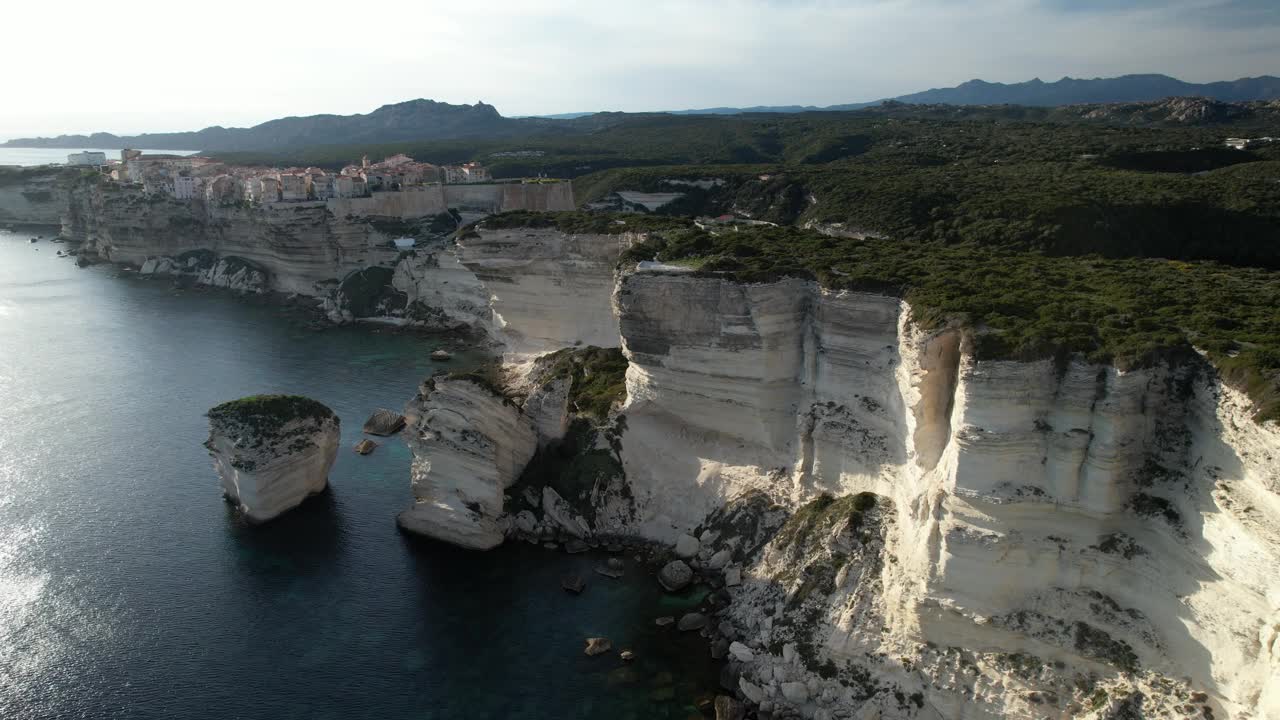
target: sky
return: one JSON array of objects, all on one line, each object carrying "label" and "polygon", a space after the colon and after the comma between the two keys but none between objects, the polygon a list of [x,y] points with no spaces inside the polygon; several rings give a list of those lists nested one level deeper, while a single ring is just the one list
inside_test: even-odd
[{"label": "sky", "polygon": [[1197,83],[1280,72],[1280,0],[647,0],[643,3],[563,0],[406,0],[281,2],[277,0],[223,0],[201,3],[160,0],[11,2],[0,34],[7,66],[0,73],[0,138],[104,131],[125,134],[195,130],[212,125],[245,126],[288,115],[365,113],[385,104],[421,97],[455,103],[486,101],[507,116],[602,110],[638,111],[750,105],[823,105],[874,100],[978,78],[1001,82],[1159,72]]}]

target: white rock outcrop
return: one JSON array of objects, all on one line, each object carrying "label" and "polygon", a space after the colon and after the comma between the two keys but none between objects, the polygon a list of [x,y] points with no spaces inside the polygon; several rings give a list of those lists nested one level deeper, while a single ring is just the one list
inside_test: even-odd
[{"label": "white rock outcrop", "polygon": [[476,379],[438,376],[424,382],[417,397],[406,408],[408,446],[414,455],[411,468],[414,505],[398,515],[398,524],[406,530],[471,549],[489,549],[502,543],[505,529],[498,523],[504,507],[504,491],[516,480],[538,447],[534,424],[509,401]]},{"label": "white rock outcrop", "polygon": [[[749,285],[657,267],[614,274],[615,261],[637,236],[571,235],[545,228],[483,229],[456,243],[399,260],[393,283],[431,324],[482,329],[522,368],[538,366],[529,356],[583,344],[622,348],[627,358],[627,403],[591,447],[619,460],[626,474],[608,479],[609,490],[562,497],[548,488],[526,488],[522,510],[504,518],[504,493],[539,447],[565,435],[570,384],[560,380],[529,389],[522,409],[473,380],[436,378],[409,406],[415,504],[399,516],[404,528],[469,547],[493,547],[509,525],[523,533],[632,534],[676,544],[708,571],[722,570],[733,601],[725,621],[742,651],[740,691],[751,701],[809,717],[910,718],[1087,718],[1191,716],[1253,720],[1280,716],[1280,574],[1280,429],[1252,421],[1249,401],[1194,357],[1125,372],[1104,364],[980,360],[959,330],[923,332],[911,323],[911,308],[894,297],[831,291],[801,279]],[[848,512],[797,534],[785,528],[788,517],[803,517],[824,494]],[[626,496],[626,513],[608,510],[606,497]]]},{"label": "white rock outcrop", "polygon": [[340,442],[340,420],[330,409],[310,399],[290,396],[258,396],[217,406],[209,411],[210,435],[206,443],[225,494],[253,522],[267,521],[298,505],[309,496],[324,491]]},{"label": "white rock outcrop", "polygon": [[[1103,717],[1142,692],[1149,714],[1190,706],[1235,719],[1280,716],[1276,644],[1280,581],[1270,570],[1280,561],[1279,430],[1252,421],[1248,402],[1195,359],[1128,373],[1100,365],[977,361],[965,351],[959,332],[923,334],[913,329],[905,303],[878,295],[829,292],[798,279],[751,286],[675,273],[645,272],[623,277],[616,296],[624,350],[630,361],[622,459],[642,517],[632,529],[669,542],[730,499],[754,492],[792,509],[823,492],[839,497],[866,492],[888,499],[893,514],[876,594],[843,567],[813,626],[814,665],[831,661],[920,698],[881,717],[1038,717],[1051,710],[1075,717]],[[766,587],[782,585],[796,559],[763,559],[744,576],[741,594],[760,599]],[[736,602],[740,623],[756,628],[763,644],[776,637],[777,623]],[[1057,668],[1035,682],[1017,681],[1016,657]],[[833,703],[850,711],[863,705],[850,700]],[[872,661],[872,657],[908,658],[909,663]],[[757,666],[783,666],[766,655]]]},{"label": "white rock outcrop", "polygon": [[245,293],[262,293],[270,288],[269,274],[264,270],[238,257],[216,257],[211,254],[202,253],[182,258],[159,256],[148,257],[139,268],[139,275],[165,275],[191,278],[197,284],[227,289]]},{"label": "white rock outcrop", "polygon": [[543,353],[583,344],[607,348],[620,346],[618,324],[611,301],[614,289],[614,267],[622,253],[643,237],[634,233],[600,234],[567,234],[554,229],[528,228],[486,229],[482,222],[475,231],[457,240],[457,259],[483,283],[489,294],[490,322],[507,352],[518,355]]}]

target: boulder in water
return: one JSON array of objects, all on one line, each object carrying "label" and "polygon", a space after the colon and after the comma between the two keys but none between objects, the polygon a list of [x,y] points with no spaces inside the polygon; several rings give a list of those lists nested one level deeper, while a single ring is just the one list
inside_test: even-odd
[{"label": "boulder in water", "polygon": [[442,361],[446,361],[451,360],[452,354],[444,349],[437,349],[430,354],[431,360]]},{"label": "boulder in water", "polygon": [[561,583],[562,588],[568,592],[575,594],[580,594],[585,588],[585,582],[582,577],[576,575],[562,576]]},{"label": "boulder in water", "polygon": [[742,720],[745,716],[745,708],[743,704],[735,698],[724,695],[720,695],[715,698],[714,705],[715,720]]},{"label": "boulder in water", "polygon": [[684,615],[680,618],[677,624],[678,631],[690,631],[699,630],[706,627],[708,621],[706,616],[700,613],[692,612]]},{"label": "boulder in water", "polygon": [[309,496],[323,491],[340,442],[340,420],[327,406],[306,397],[283,395],[258,395],[231,401],[214,407],[207,414],[210,424],[210,435],[206,443],[226,495],[251,521],[260,522],[269,520],[296,506]]},{"label": "boulder in water", "polygon": [[356,443],[353,448],[355,452],[361,455],[367,455],[373,452],[378,447],[378,443],[366,438]]},{"label": "boulder in water", "polygon": [[658,573],[658,580],[665,589],[671,592],[677,592],[688,586],[692,580],[693,574],[692,570],[683,560],[675,560],[664,566]]},{"label": "boulder in water", "polygon": [[606,638],[596,637],[586,638],[586,646],[583,652],[589,656],[594,656],[609,652],[612,648],[611,641]]},{"label": "boulder in water", "polygon": [[400,431],[406,425],[406,420],[403,415],[387,409],[377,409],[365,423],[362,429],[365,433],[382,436],[390,436]]}]

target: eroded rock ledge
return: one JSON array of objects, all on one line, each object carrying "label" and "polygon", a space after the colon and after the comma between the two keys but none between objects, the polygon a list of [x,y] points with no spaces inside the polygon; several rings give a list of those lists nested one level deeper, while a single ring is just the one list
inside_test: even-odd
[{"label": "eroded rock ledge", "polygon": [[504,532],[498,521],[503,511],[503,493],[518,477],[537,449],[537,439],[533,424],[517,407],[483,381],[474,378],[438,376],[424,382],[417,397],[406,406],[408,444],[414,456],[411,472],[414,504],[398,516],[398,523],[403,529],[471,549],[489,549],[502,543]]},{"label": "eroded rock ledge", "polygon": [[263,395],[248,397],[218,405],[209,411],[210,435],[205,445],[209,452],[227,498],[252,522],[265,522],[293,508],[310,496],[325,490],[340,441],[340,419],[327,407],[311,399],[299,396]]}]

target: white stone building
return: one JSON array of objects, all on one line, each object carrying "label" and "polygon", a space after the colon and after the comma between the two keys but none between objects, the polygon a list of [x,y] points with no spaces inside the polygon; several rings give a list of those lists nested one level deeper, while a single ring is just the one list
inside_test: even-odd
[{"label": "white stone building", "polygon": [[302,201],[308,199],[308,176],[295,173],[282,173],[277,176],[279,186],[280,200],[285,201]]},{"label": "white stone building", "polygon": [[174,178],[173,186],[174,192],[174,197],[180,200],[190,200],[199,197],[202,191],[203,182],[200,178],[185,176],[179,176]]},{"label": "white stone building", "polygon": [[106,156],[105,152],[83,151],[85,152],[73,153],[67,155],[67,164],[77,166],[101,166],[106,164]]},{"label": "white stone building", "polygon": [[343,175],[334,178],[333,197],[340,198],[362,197],[368,194],[366,181],[361,176]]}]

